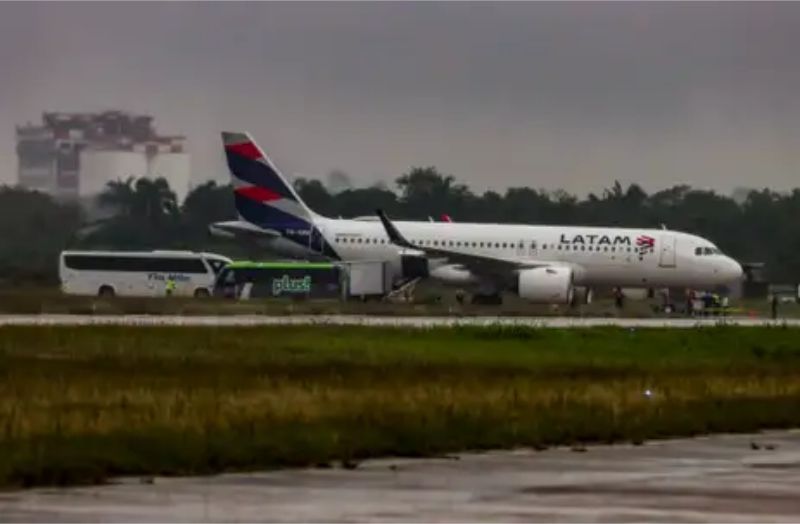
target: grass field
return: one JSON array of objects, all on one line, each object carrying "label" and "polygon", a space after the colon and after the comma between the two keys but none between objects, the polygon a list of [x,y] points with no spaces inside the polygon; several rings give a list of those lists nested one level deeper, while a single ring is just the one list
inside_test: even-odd
[{"label": "grass field", "polygon": [[0,486],[100,482],[113,475],[184,474],[292,466],[355,465],[361,458],[388,455],[424,456],[469,449],[624,441],[713,432],[743,431],[800,425],[800,331],[791,329],[718,327],[693,330],[629,330],[613,328],[570,330],[515,328],[446,328],[430,330],[310,326],[242,328],[140,328],[110,327],[2,327],[0,338]]}]

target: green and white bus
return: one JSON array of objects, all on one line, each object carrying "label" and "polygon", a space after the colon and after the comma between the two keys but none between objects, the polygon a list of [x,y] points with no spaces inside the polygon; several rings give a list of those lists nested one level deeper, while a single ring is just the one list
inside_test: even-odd
[{"label": "green and white bus", "polygon": [[253,262],[245,261],[228,264],[219,274],[214,291],[215,296],[245,300],[253,298],[326,298],[337,299],[343,297],[346,276],[340,265],[334,263],[289,261],[283,262]]}]

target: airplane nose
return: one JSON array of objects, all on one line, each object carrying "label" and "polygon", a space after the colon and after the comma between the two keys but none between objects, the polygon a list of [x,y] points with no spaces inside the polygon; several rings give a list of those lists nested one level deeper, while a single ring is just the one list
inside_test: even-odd
[{"label": "airplane nose", "polygon": [[725,257],[724,259],[718,260],[714,267],[714,272],[720,283],[730,283],[736,281],[740,281],[743,277],[743,270],[740,264],[731,258]]},{"label": "airplane nose", "polygon": [[744,274],[742,266],[736,261],[730,258],[726,261],[728,262],[727,266],[726,275],[730,281],[740,281],[744,278]]}]

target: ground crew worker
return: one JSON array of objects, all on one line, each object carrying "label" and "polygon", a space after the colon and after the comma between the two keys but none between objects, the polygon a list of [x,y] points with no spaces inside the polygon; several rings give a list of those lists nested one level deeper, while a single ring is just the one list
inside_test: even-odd
[{"label": "ground crew worker", "polygon": [[614,289],[614,295],[615,305],[618,310],[622,309],[624,305],[624,293],[623,293],[621,288],[618,287]]},{"label": "ground crew worker", "polygon": [[166,281],[165,290],[166,288],[166,296],[172,296],[173,293],[176,287],[176,283],[174,279],[170,278],[169,277]]},{"label": "ground crew worker", "polygon": [[778,297],[777,293],[773,293],[771,303],[771,311],[772,319],[777,319],[778,307]]}]

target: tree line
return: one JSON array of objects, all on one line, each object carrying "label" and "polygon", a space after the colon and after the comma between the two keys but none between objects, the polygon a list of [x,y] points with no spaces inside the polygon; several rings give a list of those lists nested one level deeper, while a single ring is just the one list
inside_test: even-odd
[{"label": "tree line", "polygon": [[[335,173],[325,182],[315,179],[298,178],[294,183],[299,194],[317,213],[334,218],[370,215],[379,207],[396,219],[426,220],[446,214],[456,221],[562,225],[662,227],[701,235],[714,241],[725,252],[743,262],[765,262],[768,278],[776,282],[800,282],[800,188],[785,194],[766,189],[749,191],[738,199],[684,185],[680,185],[649,194],[636,184],[625,187],[617,182],[600,193],[581,198],[563,191],[550,192],[528,187],[511,187],[504,192],[486,191],[479,195],[450,175],[443,174],[434,167],[414,167],[394,181],[396,190],[382,185],[353,188],[343,173]],[[7,186],[0,188],[0,278],[6,281],[54,281],[57,275],[57,254],[64,249],[192,249],[219,252],[235,257],[268,256],[224,240],[209,237],[207,226],[212,222],[236,218],[230,186],[209,182],[195,187],[180,204],[165,179],[133,179],[111,182],[91,206],[60,202],[45,194]]]}]

